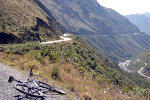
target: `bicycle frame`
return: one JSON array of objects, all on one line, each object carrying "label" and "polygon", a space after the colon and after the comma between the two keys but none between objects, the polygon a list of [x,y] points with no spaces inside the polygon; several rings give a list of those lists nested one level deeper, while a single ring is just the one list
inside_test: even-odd
[{"label": "bicycle frame", "polygon": [[[33,80],[30,80],[28,79],[28,81],[27,82],[22,82],[22,81],[20,81],[20,80],[18,81],[18,80],[14,80],[14,81],[17,81],[19,83],[14,85],[14,87],[17,90],[27,95],[29,95],[34,97],[40,97],[41,98],[42,97],[42,98],[45,97],[44,94],[41,91],[40,87],[38,86],[38,84],[34,81]],[[33,84],[33,86],[30,85],[29,83],[32,83]],[[17,87],[22,87],[22,89],[19,88]],[[33,94],[36,93],[36,95]],[[25,90],[27,91],[25,92]],[[27,89],[27,90],[26,90]],[[30,91],[30,92],[29,92]]]},{"label": "bicycle frame", "polygon": [[[43,82],[39,81],[37,81],[37,82],[28,78],[26,82],[21,82],[23,81],[18,80],[12,76],[10,76],[8,80],[9,83],[13,82],[11,81],[15,81],[18,83],[14,84],[14,88],[19,91],[27,95],[33,96],[34,97],[38,97],[42,98],[47,96],[49,95],[45,95],[53,92],[60,94],[60,95],[64,95],[67,93],[63,91],[56,88],[55,87]],[[33,75],[32,70],[31,68],[30,72],[30,76],[29,77]]]}]

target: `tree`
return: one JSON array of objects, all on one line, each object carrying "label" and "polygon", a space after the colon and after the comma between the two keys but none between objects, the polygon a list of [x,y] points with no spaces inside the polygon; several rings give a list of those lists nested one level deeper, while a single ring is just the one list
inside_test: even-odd
[{"label": "tree", "polygon": [[6,29],[5,25],[1,25],[2,29],[5,30]]}]

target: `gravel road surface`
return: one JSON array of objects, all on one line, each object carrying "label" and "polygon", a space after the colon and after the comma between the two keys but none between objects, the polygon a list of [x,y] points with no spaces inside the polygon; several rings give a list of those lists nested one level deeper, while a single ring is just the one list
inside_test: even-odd
[{"label": "gravel road surface", "polygon": [[44,98],[46,99],[35,98],[31,97],[27,97],[27,96],[21,93],[14,89],[13,84],[15,83],[8,83],[8,80],[9,76],[13,76],[17,79],[19,79],[23,81],[25,81],[28,77],[28,75],[25,75],[18,71],[14,69],[12,69],[12,68],[1,63],[0,64],[0,100],[64,100],[68,99],[64,96],[58,95],[49,95],[51,96]]}]

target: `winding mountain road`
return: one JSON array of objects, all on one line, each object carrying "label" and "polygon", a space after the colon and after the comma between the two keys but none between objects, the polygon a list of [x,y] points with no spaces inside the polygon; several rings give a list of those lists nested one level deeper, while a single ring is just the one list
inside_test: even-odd
[{"label": "winding mountain road", "polygon": [[68,34],[63,34],[65,35],[59,37],[62,39],[58,40],[50,41],[46,42],[42,42],[39,44],[49,44],[62,42],[69,41],[72,39],[68,37],[70,35]]},{"label": "winding mountain road", "polygon": [[146,65],[145,66],[140,68],[140,70],[138,72],[140,75],[146,78],[150,79],[150,77],[147,76],[142,73],[142,72],[147,65],[147,63],[145,63],[142,61],[138,59],[137,60],[137,61],[142,62]]},{"label": "winding mountain road", "polygon": [[[117,65],[121,66],[119,67],[125,71],[130,73],[134,71],[127,68],[131,62],[131,60],[127,60],[124,62],[119,62],[119,64]],[[150,79],[150,77],[147,76],[142,73],[142,72],[147,65],[147,63],[145,63],[142,61],[138,59],[137,60],[136,62],[133,63],[139,62],[137,61],[141,62],[142,62],[146,65],[143,67],[141,67],[139,71],[137,71],[140,75],[146,78]]]},{"label": "winding mountain road", "polygon": [[148,78],[149,80],[150,78],[150,77],[147,76],[142,73],[142,72],[144,69],[144,67],[141,67],[143,68],[139,68],[141,69],[137,72],[144,77]]}]

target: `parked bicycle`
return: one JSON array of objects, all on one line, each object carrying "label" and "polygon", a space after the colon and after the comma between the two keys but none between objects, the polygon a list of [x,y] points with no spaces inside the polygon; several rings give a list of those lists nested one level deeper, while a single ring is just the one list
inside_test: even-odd
[{"label": "parked bicycle", "polygon": [[[37,82],[28,78],[26,82],[25,82],[18,80],[12,76],[10,76],[8,82],[12,83],[11,82],[15,81],[18,83],[14,84],[14,88],[18,91],[25,94],[29,96],[43,98],[49,95],[53,92],[54,92],[61,95],[65,95],[67,93],[63,91],[56,88],[55,87],[43,82],[39,81],[37,81]],[[33,75],[32,70],[31,68],[30,72],[30,76],[31,76]]]}]

